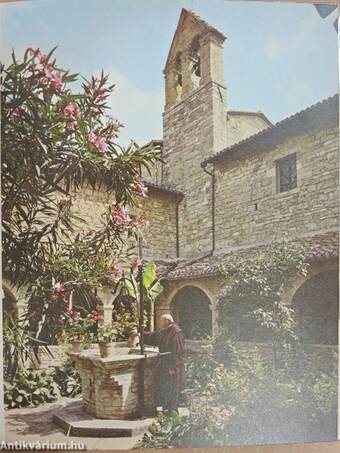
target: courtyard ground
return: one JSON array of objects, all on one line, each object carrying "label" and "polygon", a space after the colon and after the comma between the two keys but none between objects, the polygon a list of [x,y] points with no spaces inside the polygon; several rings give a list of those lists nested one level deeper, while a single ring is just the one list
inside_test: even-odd
[{"label": "courtyard ground", "polygon": [[108,450],[113,449],[131,449],[144,434],[129,438],[107,438],[69,437],[59,428],[53,423],[52,418],[55,411],[74,401],[79,401],[74,399],[64,398],[56,402],[33,408],[12,409],[6,412],[5,421],[6,419],[6,442],[22,441],[29,442],[42,442],[71,444],[71,442],[78,443],[83,443],[88,450],[95,449],[104,449]]}]

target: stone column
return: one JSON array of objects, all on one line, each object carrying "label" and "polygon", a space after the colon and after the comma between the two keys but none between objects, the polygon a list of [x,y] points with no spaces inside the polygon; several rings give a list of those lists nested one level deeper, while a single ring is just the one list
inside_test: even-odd
[{"label": "stone column", "polygon": [[102,317],[103,315],[103,319],[102,323],[111,325],[112,323],[112,317],[113,301],[116,295],[112,294],[112,289],[110,288],[103,288],[102,290],[98,290],[98,296],[100,299],[102,303],[102,305],[98,304],[98,310]]},{"label": "stone column", "polygon": [[182,54],[182,79],[183,83],[182,90],[182,97],[183,99],[193,92],[196,88],[193,82],[192,77],[192,69],[193,63],[190,54],[189,50]]},{"label": "stone column", "polygon": [[213,81],[223,86],[224,86],[223,56],[223,44],[224,38],[221,36],[217,36],[212,32],[208,32],[201,38],[201,47],[200,51],[201,57],[201,79],[203,84],[209,81]]},{"label": "stone column", "polygon": [[175,68],[173,64],[164,75],[165,75],[165,110],[176,104],[178,95],[177,90],[177,76]]}]

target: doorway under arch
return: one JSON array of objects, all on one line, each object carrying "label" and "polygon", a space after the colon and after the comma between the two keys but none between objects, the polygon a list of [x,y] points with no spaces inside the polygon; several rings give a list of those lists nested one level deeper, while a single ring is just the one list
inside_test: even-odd
[{"label": "doorway under arch", "polygon": [[211,302],[207,295],[199,287],[189,286],[179,290],[174,297],[171,304],[171,309],[175,319],[179,324],[182,329],[186,339],[195,340],[203,340],[212,335],[212,317]]},{"label": "doorway under arch", "polygon": [[338,337],[339,289],[338,270],[330,270],[321,272],[310,278],[296,291],[292,301],[292,307],[296,310],[298,323],[298,334],[305,343],[315,344],[334,345],[338,344]]}]

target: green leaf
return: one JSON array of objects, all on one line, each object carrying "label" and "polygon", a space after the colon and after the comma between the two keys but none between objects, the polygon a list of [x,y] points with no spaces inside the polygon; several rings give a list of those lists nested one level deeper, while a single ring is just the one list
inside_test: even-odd
[{"label": "green leaf", "polygon": [[143,284],[146,289],[149,289],[155,280],[156,278],[156,265],[152,260],[146,267],[144,271],[143,278]]}]

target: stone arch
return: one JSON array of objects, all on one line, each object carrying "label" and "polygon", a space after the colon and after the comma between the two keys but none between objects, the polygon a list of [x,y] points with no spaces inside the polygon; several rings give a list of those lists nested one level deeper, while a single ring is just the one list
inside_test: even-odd
[{"label": "stone arch", "polygon": [[174,62],[175,83],[176,102],[179,102],[182,98],[183,84],[183,80],[182,59],[182,54],[180,51],[176,56]]},{"label": "stone arch", "polygon": [[197,286],[185,285],[176,292],[171,301],[170,309],[175,319],[180,325],[184,333],[185,339],[196,340],[202,340],[212,335],[213,322],[212,315],[212,303],[206,292]]},{"label": "stone arch", "polygon": [[337,267],[332,269],[322,270],[318,272],[314,272],[306,278],[296,291],[292,299],[292,306],[295,310],[297,314],[298,326],[298,332],[303,342],[313,344],[319,344],[334,345],[338,343],[338,327],[339,305],[339,280]]},{"label": "stone arch", "polygon": [[200,84],[201,76],[201,62],[200,47],[201,49],[200,40],[200,36],[196,35],[193,39],[190,46],[189,50],[190,66],[190,75],[193,88],[194,89],[198,88]]}]

